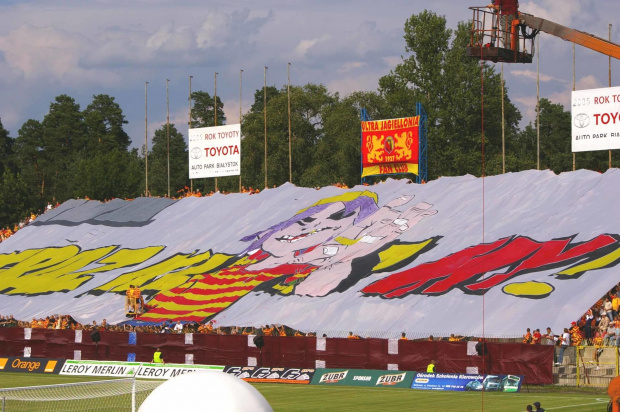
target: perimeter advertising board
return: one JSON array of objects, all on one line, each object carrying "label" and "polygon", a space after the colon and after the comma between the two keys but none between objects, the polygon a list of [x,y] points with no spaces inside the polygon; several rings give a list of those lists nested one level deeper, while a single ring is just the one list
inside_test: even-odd
[{"label": "perimeter advertising board", "polygon": [[469,374],[447,373],[416,373],[410,388],[417,389],[430,390],[453,391],[478,391],[519,392],[521,387],[523,376],[511,375],[491,375]]},{"label": "perimeter advertising board", "polygon": [[133,362],[99,361],[81,361],[67,360],[60,371],[60,375],[95,376],[118,377],[134,377],[142,379],[169,379],[183,374],[200,370],[223,370],[224,366],[200,365],[174,364],[160,364]]},{"label": "perimeter advertising board", "polygon": [[317,369],[311,383],[320,385],[341,386],[356,386],[379,387],[387,387],[410,388],[415,372],[375,370],[337,369]]},{"label": "perimeter advertising board", "polygon": [[188,133],[189,139],[189,179],[216,177],[231,176],[240,174],[240,161],[241,139],[240,124],[234,124],[230,125],[189,129]]},{"label": "perimeter advertising board", "polygon": [[0,357],[0,371],[5,372],[36,373],[58,374],[64,363],[64,359],[31,358],[27,357]]},{"label": "perimeter advertising board", "polygon": [[362,177],[373,175],[404,173],[418,174],[419,152],[419,124],[420,116],[403,118],[361,122],[362,132]]},{"label": "perimeter advertising board", "polygon": [[620,149],[620,87],[607,88],[573,91],[571,102],[572,130],[572,151],[575,152]]},{"label": "perimeter advertising board", "polygon": [[224,372],[238,377],[248,382],[273,383],[300,384],[309,384],[314,376],[315,369],[290,368],[261,367],[253,366],[240,367],[238,366],[225,366]]}]

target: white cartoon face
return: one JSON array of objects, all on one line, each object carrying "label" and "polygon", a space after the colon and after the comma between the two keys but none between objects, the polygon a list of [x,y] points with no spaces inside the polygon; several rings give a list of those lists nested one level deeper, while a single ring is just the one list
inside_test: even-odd
[{"label": "white cartoon face", "polygon": [[299,220],[295,223],[283,229],[273,233],[262,245],[263,250],[277,257],[293,256],[294,252],[300,250],[321,244],[334,237],[352,225],[358,213],[358,210],[345,214],[345,205],[341,202],[336,202],[321,211]]}]

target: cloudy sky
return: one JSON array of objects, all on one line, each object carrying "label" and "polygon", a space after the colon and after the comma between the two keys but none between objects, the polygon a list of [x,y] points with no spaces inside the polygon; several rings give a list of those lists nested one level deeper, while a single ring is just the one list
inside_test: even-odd
[{"label": "cloudy sky", "polygon": [[[13,138],[26,119],[42,120],[55,96],[63,93],[72,96],[84,109],[95,94],[110,94],[120,104],[129,123],[126,127],[135,147],[144,143],[144,88],[148,80],[148,104],[149,134],[166,121],[166,79],[170,80],[170,118],[184,133],[188,118],[189,75],[193,76],[192,89],[214,93],[214,73],[218,72],[217,92],[224,102],[229,124],[237,122],[239,110],[239,74],[243,68],[242,108],[244,112],[250,107],[255,90],[263,85],[264,66],[268,66],[267,83],[279,87],[287,83],[287,62],[291,63],[291,84],[321,83],[343,95],[359,90],[376,90],[379,78],[394,68],[404,53],[403,27],[406,18],[427,8],[446,17],[450,27],[471,18],[470,6],[481,6],[486,2],[471,3],[463,0],[407,1],[329,0],[198,1],[130,0],[0,0],[0,117]],[[609,24],[620,14],[620,0],[521,0],[522,11],[606,38]],[[540,39],[540,69],[541,95],[568,107],[573,80],[572,44],[543,33]],[[536,96],[536,62],[529,65],[504,65],[505,75],[510,97],[517,104],[525,118],[524,124],[533,119]],[[608,86],[608,57],[577,46],[577,90]],[[620,62],[612,62],[612,86],[620,86]],[[620,27],[620,22],[612,27],[612,40],[620,44]]]}]

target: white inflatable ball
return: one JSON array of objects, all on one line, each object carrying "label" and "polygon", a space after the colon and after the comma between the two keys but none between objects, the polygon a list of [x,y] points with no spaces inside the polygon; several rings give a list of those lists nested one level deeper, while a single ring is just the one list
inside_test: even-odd
[{"label": "white inflatable ball", "polygon": [[243,411],[270,412],[274,411],[262,394],[251,385],[239,378],[220,371],[198,371],[178,376],[165,382],[155,389],[146,399],[139,408],[139,412],[191,412],[214,411],[224,412]]}]

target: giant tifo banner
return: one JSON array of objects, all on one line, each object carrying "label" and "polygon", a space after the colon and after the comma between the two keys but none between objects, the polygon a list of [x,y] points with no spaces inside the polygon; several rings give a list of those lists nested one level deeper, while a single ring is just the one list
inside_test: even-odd
[{"label": "giant tifo banner", "polygon": [[418,129],[420,116],[404,118],[361,122],[362,130],[362,177],[373,175],[405,173],[418,174],[419,153],[419,136]]},{"label": "giant tifo banner", "polygon": [[227,125],[201,128],[189,129],[188,133],[189,139],[189,179],[228,176],[240,175],[240,157],[241,139],[240,124]]},{"label": "giant tifo banner", "polygon": [[337,331],[386,331],[398,336],[402,333],[481,335],[483,326],[487,335],[521,335],[527,327],[562,329],[578,318],[620,280],[620,216],[617,205],[620,194],[620,172],[613,168],[603,174],[584,170],[556,175],[550,171],[525,171],[486,178],[483,203],[482,179],[471,176],[443,177],[420,186],[394,180],[368,187],[308,189],[288,184],[253,195],[233,194],[175,200],[160,198],[138,198],[132,201],[114,200],[106,203],[73,199],[39,217],[0,245],[0,313],[24,320],[53,314],[69,314],[84,323],[106,319],[110,324],[126,320],[124,309],[125,293],[129,285],[139,285],[150,309],[137,320],[148,322],[215,319],[220,326],[258,326],[276,323],[319,334]]},{"label": "giant tifo banner", "polygon": [[572,91],[571,113],[572,119],[572,152],[620,149],[620,86],[611,88],[606,88]]}]

